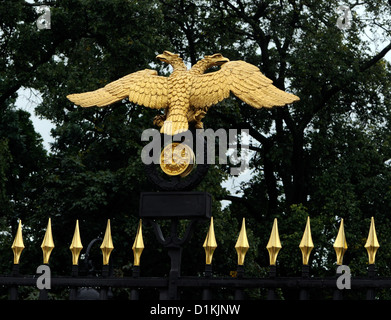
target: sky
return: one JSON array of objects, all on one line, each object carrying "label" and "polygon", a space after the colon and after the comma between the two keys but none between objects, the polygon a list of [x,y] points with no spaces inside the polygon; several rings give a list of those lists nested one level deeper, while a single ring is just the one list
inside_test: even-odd
[{"label": "sky", "polygon": [[26,111],[30,113],[32,121],[36,131],[42,136],[43,140],[44,147],[48,150],[50,150],[50,143],[53,142],[53,138],[50,133],[50,130],[54,127],[51,121],[45,119],[41,119],[37,116],[36,116],[34,111],[36,106],[42,101],[42,99],[39,94],[40,93],[30,89],[22,88],[18,90],[18,97],[15,104],[18,108]]}]

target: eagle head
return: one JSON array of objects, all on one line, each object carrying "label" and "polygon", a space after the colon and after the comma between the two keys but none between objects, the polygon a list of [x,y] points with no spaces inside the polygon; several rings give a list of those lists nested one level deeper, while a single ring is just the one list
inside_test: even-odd
[{"label": "eagle head", "polygon": [[230,61],[229,59],[225,57],[221,54],[219,53],[215,53],[217,54],[209,55],[205,56],[204,58],[208,63],[208,65],[212,67],[213,66],[220,66],[225,63]]},{"label": "eagle head", "polygon": [[182,60],[179,55],[179,54],[172,53],[169,51],[164,51],[163,53],[156,56],[157,59],[163,62],[170,64],[174,61],[179,60],[179,59]]}]

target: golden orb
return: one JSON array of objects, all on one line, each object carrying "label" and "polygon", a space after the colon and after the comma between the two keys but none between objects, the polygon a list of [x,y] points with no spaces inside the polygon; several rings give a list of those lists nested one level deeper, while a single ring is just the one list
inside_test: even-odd
[{"label": "golden orb", "polygon": [[171,176],[175,176],[179,175],[182,177],[186,176],[191,172],[194,167],[195,161],[195,156],[193,151],[188,145],[181,143],[175,142],[167,145],[162,151],[160,157],[160,166],[164,173]]}]

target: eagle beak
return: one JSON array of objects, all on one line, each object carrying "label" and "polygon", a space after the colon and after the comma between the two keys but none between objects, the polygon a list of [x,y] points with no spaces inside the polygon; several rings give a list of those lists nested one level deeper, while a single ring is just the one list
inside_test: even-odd
[{"label": "eagle beak", "polygon": [[167,59],[166,59],[164,54],[160,54],[156,56],[156,60],[157,59],[161,61],[167,61]]},{"label": "eagle beak", "polygon": [[224,64],[225,63],[231,61],[227,58],[224,57],[215,63],[219,66]]}]

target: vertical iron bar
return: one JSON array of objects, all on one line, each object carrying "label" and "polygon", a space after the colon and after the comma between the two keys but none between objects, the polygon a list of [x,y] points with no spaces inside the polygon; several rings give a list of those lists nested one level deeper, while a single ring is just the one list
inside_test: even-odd
[{"label": "vertical iron bar", "polygon": [[43,290],[40,290],[39,294],[39,298],[37,299],[42,300],[48,300],[48,294],[46,289],[42,289]]},{"label": "vertical iron bar", "polygon": [[[138,289],[132,288],[131,291],[130,296],[130,300],[139,300],[139,293]],[[133,278],[138,278],[140,275],[140,266],[133,266],[132,275]]]},{"label": "vertical iron bar", "polygon": [[343,296],[342,291],[343,290],[335,289],[333,295],[333,300],[343,300]]},{"label": "vertical iron bar", "polygon": [[[77,287],[71,287],[70,291],[70,295],[69,299],[72,300],[76,300],[77,292]],[[74,277],[78,277],[78,265],[72,265],[71,277],[74,278]]]},{"label": "vertical iron bar", "polygon": [[[343,290],[336,288],[334,291],[333,296],[333,300],[342,300],[343,298]],[[336,282],[340,275],[338,272],[336,275]]]},{"label": "vertical iron bar", "polygon": [[[108,288],[109,287],[102,287],[104,288],[100,288],[100,294],[99,299],[102,300],[107,300],[108,294],[107,296]],[[107,278],[109,274],[109,265],[103,265],[102,268],[102,278]]]},{"label": "vertical iron bar", "polygon": [[167,300],[168,298],[168,289],[166,288],[164,289],[160,289],[159,292],[159,300]]},{"label": "vertical iron bar", "polygon": [[[305,288],[301,288],[300,290],[299,299],[302,300],[308,300],[309,298],[309,294],[307,289]],[[302,268],[302,278],[304,279],[309,278],[309,265],[304,265],[303,263]]]},{"label": "vertical iron bar", "polygon": [[[369,264],[368,269],[368,278],[374,280],[376,276],[376,270],[374,262],[373,264]],[[369,288],[367,291],[366,295],[366,299],[369,300],[374,300],[375,298],[375,289],[373,288]]]},{"label": "vertical iron bar", "polygon": [[[237,288],[239,289],[235,289],[234,299],[237,300],[243,300],[244,298],[244,293],[242,288]],[[242,279],[244,274],[244,266],[242,265],[238,265],[237,268],[237,279]]]},{"label": "vertical iron bar", "polygon": [[[204,288],[203,287],[202,294],[202,300],[211,300],[212,298],[212,294],[211,290],[208,285],[208,287]],[[206,279],[210,279],[212,276],[212,264],[206,264],[205,267],[205,277]]]},{"label": "vertical iron bar", "polygon": [[[45,289],[40,290],[39,294],[39,298],[37,299],[42,300],[48,300],[48,294],[46,288],[43,288]],[[48,263],[45,263],[43,264],[48,266]]]},{"label": "vertical iron bar", "polygon": [[177,283],[180,276],[181,259],[182,249],[181,247],[174,246],[168,248],[168,255],[170,256],[171,262],[171,268],[169,273],[168,290],[168,299],[171,300],[177,300],[178,298],[178,285]]},{"label": "vertical iron bar", "polygon": [[[18,300],[18,286],[16,285],[12,285],[9,290],[9,300]],[[11,273],[12,277],[19,277],[19,264],[13,264],[12,272]]]},{"label": "vertical iron bar", "polygon": [[[273,280],[275,280],[276,276],[276,265],[270,265],[269,268],[269,278]],[[269,288],[267,296],[267,300],[276,300],[275,288]]]}]

